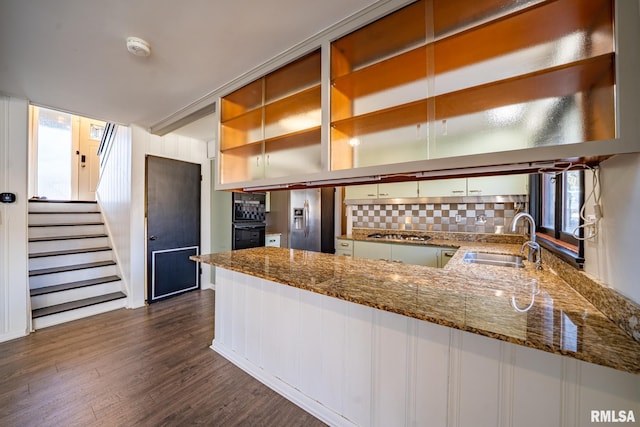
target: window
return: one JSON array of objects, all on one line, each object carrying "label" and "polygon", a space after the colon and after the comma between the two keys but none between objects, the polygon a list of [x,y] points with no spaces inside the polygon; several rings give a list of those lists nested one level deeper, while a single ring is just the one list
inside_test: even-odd
[{"label": "window", "polygon": [[537,230],[544,246],[551,251],[563,256],[564,259],[571,258],[572,263],[583,264],[583,248],[582,241],[575,236],[582,237],[583,229],[579,227],[582,223],[580,216],[580,209],[584,201],[584,173],[581,169],[554,174],[545,174],[533,175],[531,186],[532,190],[531,199],[532,212],[536,221],[540,225]]}]

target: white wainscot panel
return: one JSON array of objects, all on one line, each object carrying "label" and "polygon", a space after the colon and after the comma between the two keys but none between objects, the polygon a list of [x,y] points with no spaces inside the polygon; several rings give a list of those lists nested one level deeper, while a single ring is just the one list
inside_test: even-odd
[{"label": "white wainscot panel", "polygon": [[446,327],[413,319],[412,323],[415,333],[413,341],[413,348],[409,355],[414,355],[410,362],[409,373],[416,373],[410,376],[408,397],[409,413],[408,425],[423,426],[445,426],[447,421],[447,393],[449,377],[449,346],[452,330]]},{"label": "white wainscot panel", "polygon": [[358,425],[365,426],[372,425],[372,374],[373,338],[373,324],[374,312],[371,308],[351,303],[345,303],[348,311],[348,320],[345,324],[344,381],[344,401],[343,412],[344,416]]},{"label": "white wainscot panel", "polygon": [[406,425],[407,413],[406,400],[408,388],[408,376],[407,353],[409,318],[396,314],[379,310],[374,313],[375,321],[374,332],[373,391],[373,425],[379,426]]},{"label": "white wainscot panel", "polygon": [[505,344],[512,352],[515,365],[511,381],[506,386],[506,393],[511,396],[510,405],[503,409],[508,417],[506,425],[529,427],[571,425],[563,421],[562,407],[574,393],[576,389],[576,383],[570,384],[563,374],[563,359],[575,366],[575,360],[561,358],[556,355],[516,345]]},{"label": "white wainscot panel", "polygon": [[495,340],[489,340],[485,337],[463,332],[456,332],[452,352],[452,370],[453,378],[449,395],[450,403],[449,411],[453,420],[457,420],[459,426],[498,426],[500,383],[500,342]]}]

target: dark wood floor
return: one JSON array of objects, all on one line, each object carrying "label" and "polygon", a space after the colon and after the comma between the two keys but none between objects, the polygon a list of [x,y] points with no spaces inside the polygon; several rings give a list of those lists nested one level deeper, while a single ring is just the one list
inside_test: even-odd
[{"label": "dark wood floor", "polygon": [[26,337],[0,344],[0,426],[62,426],[81,425],[130,426],[134,425],[155,426],[183,426],[199,424],[213,426],[241,425],[264,426],[312,426],[324,424],[251,377],[209,348],[213,335],[214,291],[205,290],[192,292],[136,310],[120,310],[40,330]]}]

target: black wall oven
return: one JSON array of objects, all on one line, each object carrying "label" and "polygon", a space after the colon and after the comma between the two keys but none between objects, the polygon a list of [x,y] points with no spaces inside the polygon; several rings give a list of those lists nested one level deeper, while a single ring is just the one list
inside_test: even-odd
[{"label": "black wall oven", "polygon": [[250,223],[246,224],[233,224],[233,250],[265,246],[265,234],[266,226],[263,224],[253,224]]},{"label": "black wall oven", "polygon": [[239,193],[233,192],[232,237],[232,249],[234,250],[265,246],[265,239],[266,224],[265,199],[266,197],[264,193]]}]

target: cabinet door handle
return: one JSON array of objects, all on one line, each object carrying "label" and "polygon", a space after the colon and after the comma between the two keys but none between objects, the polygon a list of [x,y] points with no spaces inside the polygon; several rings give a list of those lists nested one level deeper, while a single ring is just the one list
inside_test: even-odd
[{"label": "cabinet door handle", "polygon": [[388,193],[381,193],[378,195],[383,196],[387,196],[390,194]]},{"label": "cabinet door handle", "polygon": [[445,252],[442,254],[446,257],[453,257],[454,253],[452,252]]},{"label": "cabinet door handle", "polygon": [[367,196],[371,197],[375,197],[377,195],[370,193],[368,193]]},{"label": "cabinet door handle", "polygon": [[348,247],[350,245],[347,243],[341,243],[340,245],[344,247]]},{"label": "cabinet door handle", "polygon": [[483,191],[481,190],[469,190],[469,193],[480,193]]},{"label": "cabinet door handle", "polygon": [[256,166],[259,167],[259,165],[260,161],[259,163],[260,158],[258,155],[256,158]]},{"label": "cabinet door handle", "polygon": [[464,193],[464,190],[453,190],[452,193],[456,194],[460,194]]}]

